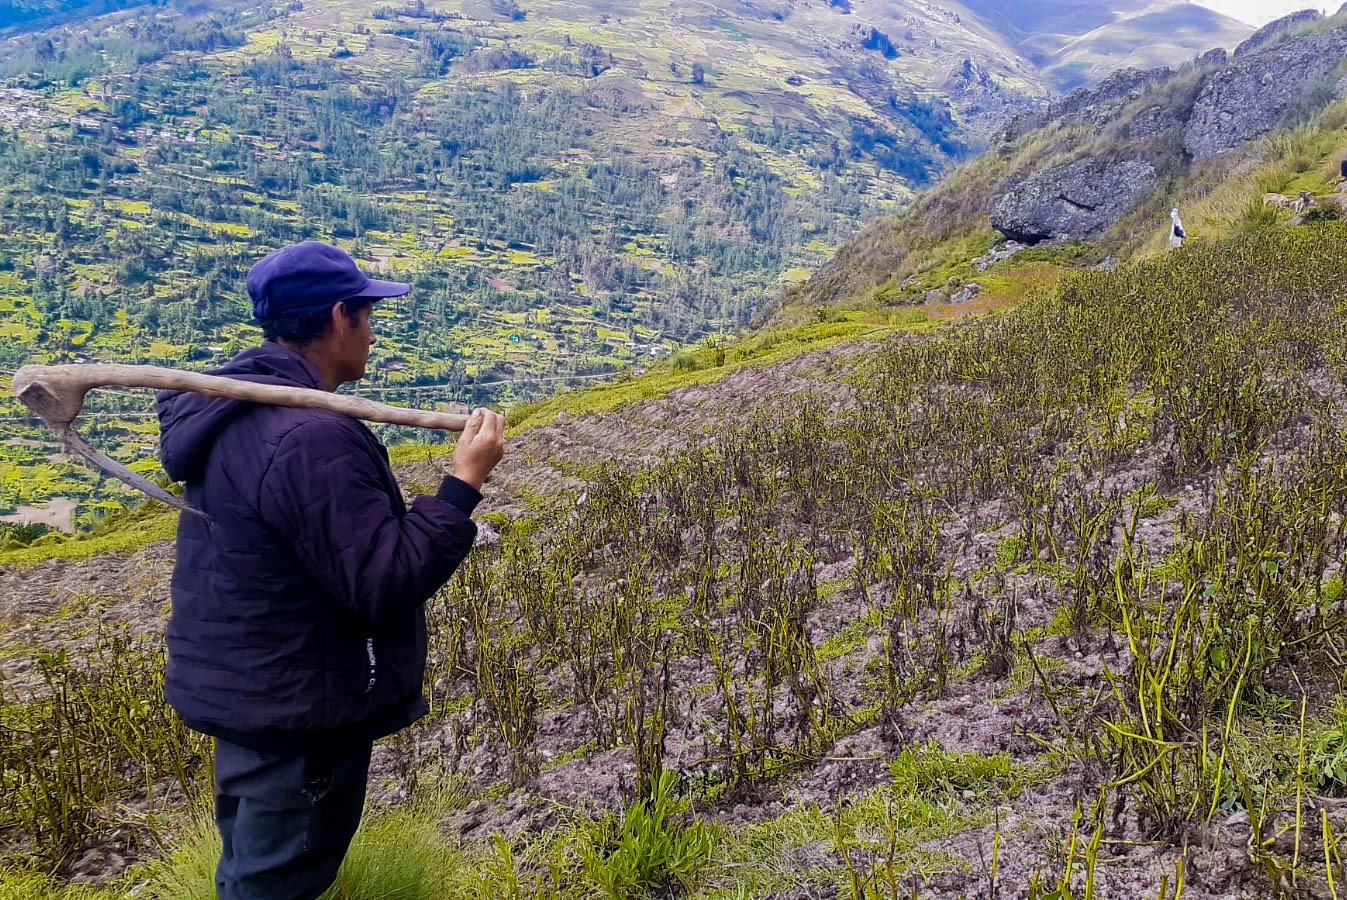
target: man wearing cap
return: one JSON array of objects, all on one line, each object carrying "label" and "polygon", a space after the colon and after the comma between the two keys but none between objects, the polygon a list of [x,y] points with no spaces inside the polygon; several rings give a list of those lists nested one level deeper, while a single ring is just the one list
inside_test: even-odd
[{"label": "man wearing cap", "polygon": [[[362,423],[334,412],[249,404],[196,394],[164,392],[158,399],[162,465],[173,479],[184,483],[186,500],[207,515],[180,518],[167,640],[166,697],[187,725],[215,738],[216,818],[223,845],[215,881],[221,900],[310,900],[331,885],[361,817],[372,743],[410,724],[428,711],[421,689],[426,659],[425,602],[445,583],[473,546],[476,528],[471,519],[483,481],[502,456],[503,418],[481,408],[472,414],[438,492],[405,504],[382,445]],[[250,381],[331,391],[363,377],[373,337],[369,321],[372,303],[409,292],[410,285],[369,279],[340,248],[308,241],[272,252],[251,269],[246,286],[266,341],[242,352],[215,373]]]}]

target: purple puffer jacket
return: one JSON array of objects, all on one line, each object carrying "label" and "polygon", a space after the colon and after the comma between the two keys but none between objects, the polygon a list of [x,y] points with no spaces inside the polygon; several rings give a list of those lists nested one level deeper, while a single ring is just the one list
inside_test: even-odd
[{"label": "purple puffer jacket", "polygon": [[[422,496],[406,507],[381,443],[357,420],[330,412],[249,404],[188,393],[162,393],[158,399],[162,464],[172,479],[185,483],[185,499],[210,518],[185,514],[180,518],[169,624],[166,695],[189,727],[254,749],[277,752],[298,751],[377,739],[406,726],[427,712],[422,687],[426,658],[425,602],[445,583],[472,547],[477,528],[469,518],[481,495],[465,482],[446,477],[436,496]],[[239,354],[216,373],[258,382],[321,388],[319,373],[300,356],[270,342]]]}]

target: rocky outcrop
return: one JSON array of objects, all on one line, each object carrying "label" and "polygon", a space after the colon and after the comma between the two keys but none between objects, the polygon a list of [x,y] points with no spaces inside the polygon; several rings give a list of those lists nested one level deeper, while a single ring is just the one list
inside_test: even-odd
[{"label": "rocky outcrop", "polygon": [[1170,69],[1163,67],[1146,70],[1127,68],[1113,73],[1092,88],[1081,88],[1050,104],[1045,110],[1020,116],[1008,124],[1003,134],[1003,140],[1013,141],[1030,131],[1050,123],[1102,125],[1112,120],[1128,105],[1143,95],[1149,87],[1170,77],[1172,73]]},{"label": "rocky outcrop", "polygon": [[983,272],[1000,262],[1010,258],[1026,248],[1023,244],[1013,240],[993,245],[985,255],[973,259],[972,264],[979,272]]},{"label": "rocky outcrop", "polygon": [[1135,206],[1156,185],[1156,171],[1149,163],[1135,160],[1112,162],[1097,158],[1086,158],[1029,177],[999,201],[991,216],[991,226],[1009,238],[1029,243],[1052,239],[1083,240],[1097,237]]},{"label": "rocky outcrop", "polygon": [[1271,132],[1323,87],[1331,86],[1332,77],[1347,52],[1347,31],[1336,29],[1331,31],[1288,40],[1238,59],[1229,67],[1210,76],[1200,92],[1185,130],[1184,144],[1188,154],[1199,159],[1219,155]]},{"label": "rocky outcrop", "polygon": [[1288,15],[1265,25],[1238,46],[1234,53],[1236,59],[1257,52],[1275,44],[1298,25],[1315,23],[1324,17],[1318,9],[1309,8]]},{"label": "rocky outcrop", "polygon": [[1143,110],[1135,116],[1125,129],[1125,136],[1129,139],[1153,139],[1165,136],[1183,127],[1183,122],[1168,108],[1161,106],[1152,106]]},{"label": "rocky outcrop", "polygon": [[1229,60],[1229,53],[1224,47],[1217,47],[1206,52],[1195,59],[1198,66],[1224,66]]}]

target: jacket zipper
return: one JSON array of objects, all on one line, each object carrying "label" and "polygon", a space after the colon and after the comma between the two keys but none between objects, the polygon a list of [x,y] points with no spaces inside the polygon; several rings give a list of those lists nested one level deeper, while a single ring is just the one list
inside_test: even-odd
[{"label": "jacket zipper", "polygon": [[377,679],[377,661],[373,637],[367,637],[365,645],[367,660],[368,674],[367,686],[364,693],[368,694],[374,690]]}]

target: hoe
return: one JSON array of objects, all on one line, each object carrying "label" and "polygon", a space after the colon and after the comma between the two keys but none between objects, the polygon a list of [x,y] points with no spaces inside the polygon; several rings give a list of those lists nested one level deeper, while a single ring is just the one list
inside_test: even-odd
[{"label": "hoe", "polygon": [[31,365],[20,368],[13,378],[13,393],[63,440],[65,447],[101,470],[160,501],[186,512],[202,514],[179,498],[97,450],[73,429],[73,424],[82,409],[87,391],[102,387],[136,387],[190,392],[253,403],[329,410],[366,421],[448,431],[462,432],[468,419],[465,415],[395,407],[362,398],[311,389],[259,383],[151,366],[105,364],[52,365]]}]

